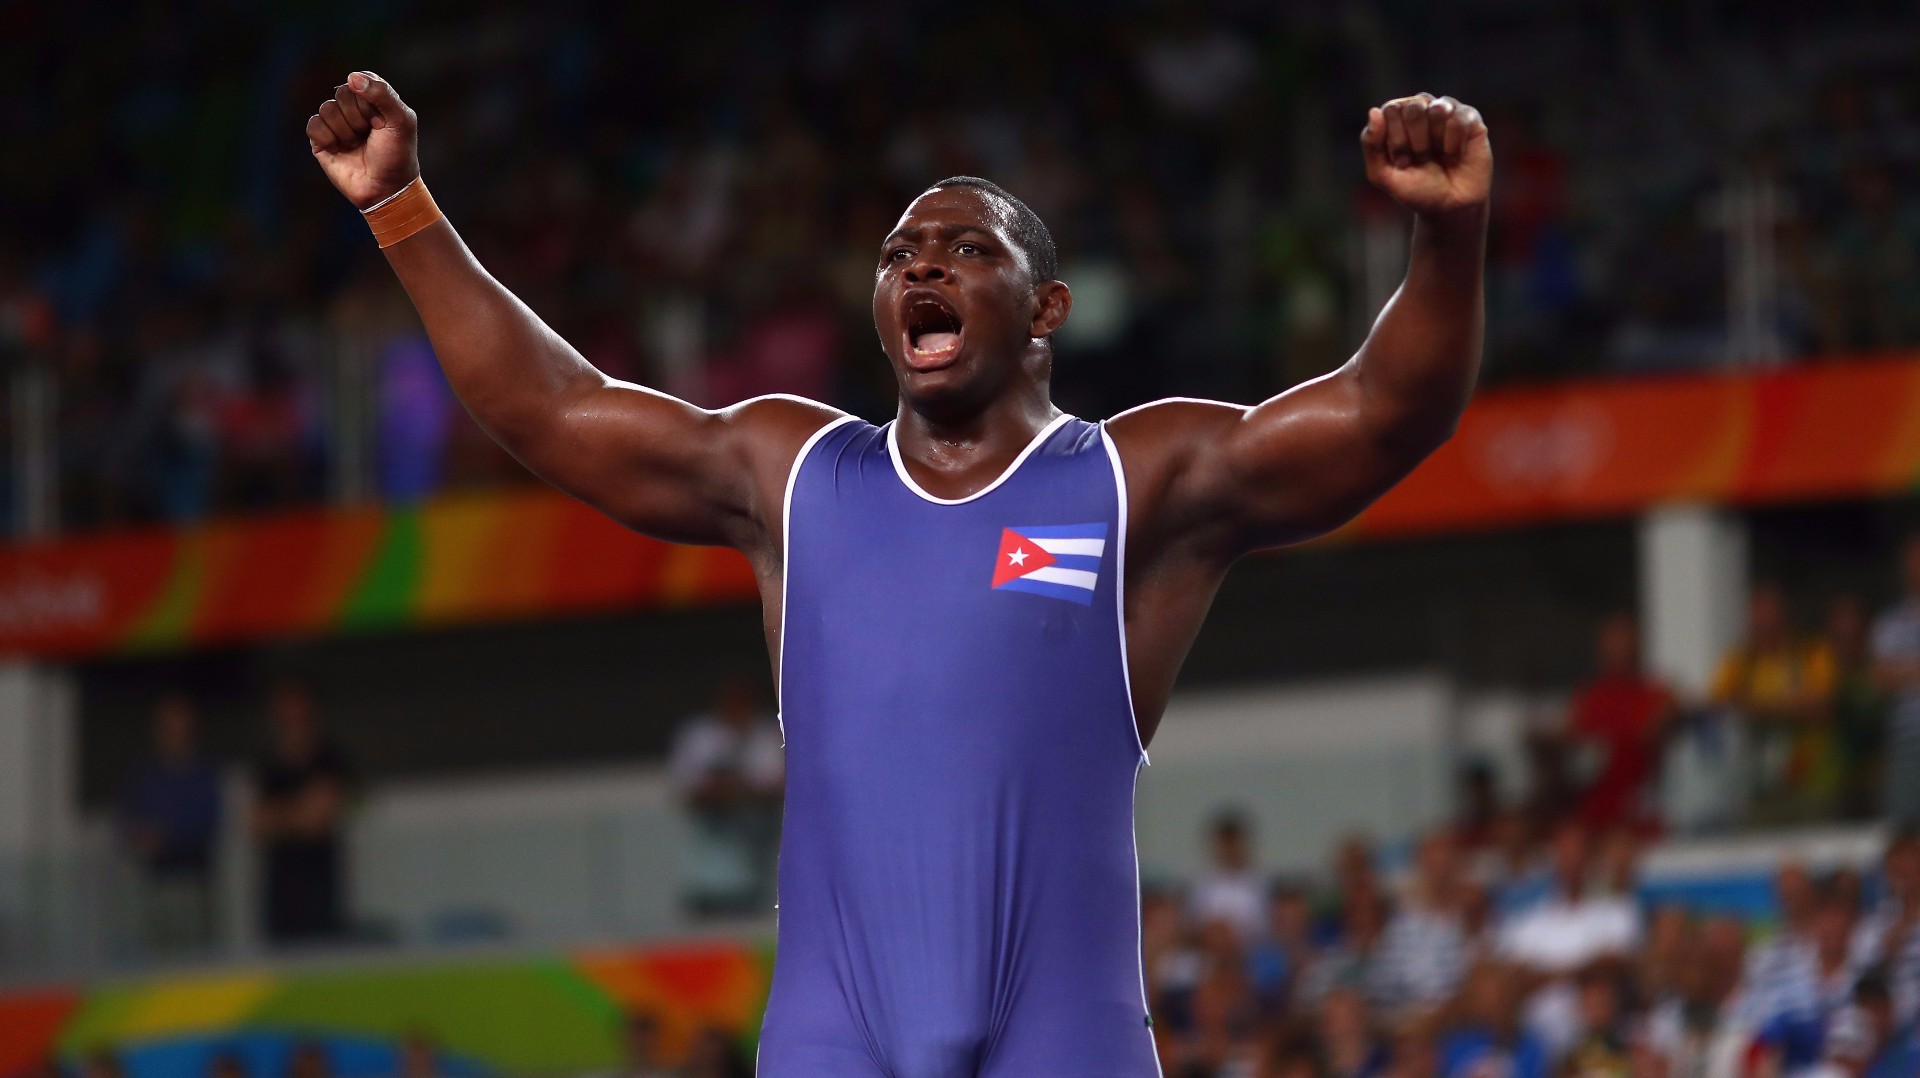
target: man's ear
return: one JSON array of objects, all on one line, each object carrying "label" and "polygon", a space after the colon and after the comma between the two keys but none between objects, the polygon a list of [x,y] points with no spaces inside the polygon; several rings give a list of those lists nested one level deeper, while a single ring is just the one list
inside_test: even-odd
[{"label": "man's ear", "polygon": [[1036,307],[1030,326],[1030,336],[1034,338],[1048,338],[1067,320],[1072,304],[1071,291],[1065,283],[1057,280],[1042,281],[1035,287]]}]

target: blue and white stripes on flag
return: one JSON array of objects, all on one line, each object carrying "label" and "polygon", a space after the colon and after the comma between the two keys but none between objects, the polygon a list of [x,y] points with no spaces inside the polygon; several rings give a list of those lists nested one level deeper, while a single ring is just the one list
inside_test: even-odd
[{"label": "blue and white stripes on flag", "polygon": [[1107,522],[1081,524],[1005,527],[996,558],[992,586],[996,590],[1017,591],[1090,605],[1099,580],[1108,534]]}]

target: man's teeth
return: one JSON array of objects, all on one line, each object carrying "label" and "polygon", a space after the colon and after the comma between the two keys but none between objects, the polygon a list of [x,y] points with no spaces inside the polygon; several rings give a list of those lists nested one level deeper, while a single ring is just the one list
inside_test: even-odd
[{"label": "man's teeth", "polygon": [[951,351],[958,347],[960,340],[960,334],[952,332],[930,332],[919,335],[913,342],[914,351],[924,354],[936,354]]}]

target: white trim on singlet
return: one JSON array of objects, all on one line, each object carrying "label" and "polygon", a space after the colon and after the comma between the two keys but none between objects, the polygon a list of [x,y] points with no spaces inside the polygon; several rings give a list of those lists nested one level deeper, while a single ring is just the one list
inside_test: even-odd
[{"label": "white trim on singlet", "polygon": [[[1134,800],[1137,801],[1138,780],[1142,769],[1150,763],[1140,732],[1131,685],[1125,611],[1125,559],[1128,535],[1128,494],[1124,470],[1117,448],[1108,430],[1107,421],[1099,424],[1099,432],[1115,478],[1118,506],[1115,598],[1124,686],[1127,698],[1129,718],[1139,753],[1134,776]],[[1151,1024],[1151,1012],[1144,965],[1144,932],[1136,817],[1133,850],[1135,881],[1137,944],[1136,949],[1142,1012],[1158,1078],[1164,1077]]]},{"label": "white trim on singlet", "polygon": [[785,666],[784,653],[787,636],[788,584],[790,569],[790,544],[793,494],[801,468],[815,445],[831,431],[846,423],[856,421],[858,417],[851,415],[843,415],[826,423],[807,438],[791,464],[783,498],[781,549],[781,609],[776,677],[776,720],[780,728],[783,747],[785,738],[783,710]]},{"label": "white trim on singlet", "polygon": [[[1150,1054],[1154,1061],[1156,1078],[1164,1078],[1164,1071],[1161,1066],[1156,1036],[1153,1032],[1151,1010],[1145,972],[1143,904],[1136,821],[1134,829],[1133,854],[1135,877],[1133,891],[1136,902],[1137,969],[1141,996],[1141,1007]],[[1136,802],[1139,776],[1146,762],[1144,753],[1136,765],[1133,796]]]},{"label": "white trim on singlet", "polygon": [[1053,432],[1074,417],[1064,413],[1042,428],[999,476],[982,489],[962,498],[950,499],[937,497],[922,489],[909,474],[897,444],[897,422],[890,422],[887,427],[887,440],[889,455],[897,475],[908,489],[923,500],[940,505],[959,505],[974,501],[990,493],[1009,479],[1029,456],[1044,443]]},{"label": "white trim on singlet", "polygon": [[1118,505],[1115,574],[1115,601],[1124,689],[1135,742],[1143,762],[1151,764],[1140,732],[1131,683],[1125,607],[1126,557],[1128,533],[1128,491],[1123,467],[1117,448],[1108,431],[1107,423],[1099,424],[1099,432],[1114,475]]}]

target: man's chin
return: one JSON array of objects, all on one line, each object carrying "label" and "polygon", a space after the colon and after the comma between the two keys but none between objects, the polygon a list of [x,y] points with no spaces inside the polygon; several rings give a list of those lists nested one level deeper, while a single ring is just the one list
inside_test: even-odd
[{"label": "man's chin", "polygon": [[940,410],[969,400],[979,395],[979,387],[967,368],[956,361],[930,369],[917,369],[901,362],[895,365],[896,378],[902,397],[918,411]]}]

